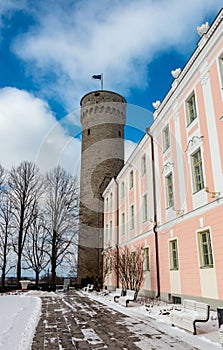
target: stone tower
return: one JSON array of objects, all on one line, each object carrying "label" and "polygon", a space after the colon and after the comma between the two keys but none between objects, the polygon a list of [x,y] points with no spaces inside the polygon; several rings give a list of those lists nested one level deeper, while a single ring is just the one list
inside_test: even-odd
[{"label": "stone tower", "polygon": [[80,197],[80,223],[78,253],[78,285],[86,278],[91,278],[100,283],[102,275],[102,265],[103,229],[104,206],[102,196],[102,194],[112,178],[117,176],[124,164],[124,129],[126,118],[126,100],[120,95],[110,91],[100,90],[87,93],[81,100],[82,145],[81,166]]}]

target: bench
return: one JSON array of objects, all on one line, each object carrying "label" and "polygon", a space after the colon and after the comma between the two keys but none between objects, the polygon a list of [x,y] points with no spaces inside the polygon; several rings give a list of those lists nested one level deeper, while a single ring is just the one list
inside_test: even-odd
[{"label": "bench", "polygon": [[223,325],[221,325],[219,329],[219,337],[221,346],[223,347]]},{"label": "bench", "polygon": [[82,289],[86,292],[93,291],[94,285],[92,284],[88,284],[87,287],[85,287]]},{"label": "bench", "polygon": [[121,297],[122,293],[122,289],[120,288],[116,288],[115,292],[112,294],[111,295],[111,301],[117,302],[120,297]]},{"label": "bench", "polygon": [[195,335],[196,335],[196,323],[199,322],[207,322],[209,318],[210,310],[210,305],[192,300],[188,300],[186,298],[183,302],[183,308],[181,311],[173,310],[170,315],[171,322],[172,326],[178,326],[187,330],[191,332]]},{"label": "bench", "polygon": [[135,299],[135,293],[137,293],[133,290],[128,290],[127,289],[126,294],[125,296],[120,296],[119,299],[119,303],[122,305],[127,307],[127,306],[129,302],[130,301],[134,301]]}]

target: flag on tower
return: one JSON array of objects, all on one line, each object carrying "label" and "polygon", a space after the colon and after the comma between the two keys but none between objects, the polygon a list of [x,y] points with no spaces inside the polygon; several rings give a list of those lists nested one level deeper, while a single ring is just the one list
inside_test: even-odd
[{"label": "flag on tower", "polygon": [[102,76],[101,74],[99,75],[94,75],[93,74],[92,79],[97,79],[101,80]]},{"label": "flag on tower", "polygon": [[103,73],[99,74],[92,75],[92,79],[96,79],[101,80],[101,90],[103,90]]}]

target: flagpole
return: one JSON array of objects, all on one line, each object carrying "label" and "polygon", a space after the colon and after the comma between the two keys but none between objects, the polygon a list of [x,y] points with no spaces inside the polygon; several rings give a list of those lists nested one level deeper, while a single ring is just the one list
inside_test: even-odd
[{"label": "flagpole", "polygon": [[101,90],[103,90],[103,73],[101,73]]}]

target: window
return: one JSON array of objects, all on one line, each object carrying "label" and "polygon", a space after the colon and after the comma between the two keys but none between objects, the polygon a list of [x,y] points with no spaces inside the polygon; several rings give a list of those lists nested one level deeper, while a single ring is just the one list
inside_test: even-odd
[{"label": "window", "polygon": [[133,173],[133,169],[130,173],[129,178],[129,187],[130,189],[133,188],[134,182]]},{"label": "window", "polygon": [[169,208],[173,206],[174,204],[173,187],[173,180],[172,173],[171,173],[167,176],[166,177],[166,189],[167,203],[167,207]]},{"label": "window", "polygon": [[108,224],[106,224],[105,235],[105,240],[107,243],[109,239],[108,236]]},{"label": "window", "polygon": [[207,231],[199,232],[198,235],[199,240],[200,256],[200,267],[213,267],[213,261],[212,250],[211,239],[209,230],[205,230]]},{"label": "window", "polygon": [[146,156],[145,153],[141,159],[141,172],[142,176],[145,175],[146,171]]},{"label": "window", "polygon": [[108,212],[109,207],[108,202],[108,198],[106,198],[106,212]]},{"label": "window", "polygon": [[167,125],[163,131],[163,152],[165,152],[170,146],[170,139],[169,128],[169,124],[168,127]]},{"label": "window", "polygon": [[88,137],[90,134],[90,129],[88,129]]},{"label": "window", "polygon": [[114,194],[110,193],[110,207],[112,210],[113,202],[113,195]]},{"label": "window", "polygon": [[197,117],[196,105],[195,96],[195,95],[194,92],[186,102],[186,106],[187,120],[188,125],[194,121]]},{"label": "window", "polygon": [[142,214],[143,222],[146,222],[148,220],[147,207],[147,195],[146,193],[143,197],[143,212]]},{"label": "window", "polygon": [[110,221],[110,235],[109,239],[111,242],[112,238],[112,221]]},{"label": "window", "polygon": [[125,187],[124,180],[121,184],[121,198],[123,198],[125,193]]},{"label": "window", "polygon": [[170,269],[173,270],[178,270],[178,255],[177,240],[175,239],[169,242],[170,259]]},{"label": "window", "polygon": [[125,234],[125,213],[122,213],[121,218],[122,232],[121,230],[122,234]]},{"label": "window", "polygon": [[130,208],[130,229],[134,229],[134,206],[133,204]]},{"label": "window", "polygon": [[219,65],[220,75],[220,79],[221,89],[223,89],[223,53],[219,58]]},{"label": "window", "polygon": [[150,270],[150,266],[149,251],[149,247],[145,247],[147,248],[144,248],[144,271],[148,271]]},{"label": "window", "polygon": [[197,192],[204,188],[204,183],[202,165],[201,152],[199,149],[197,152],[192,155],[192,165],[193,177],[194,187],[194,191]]}]

